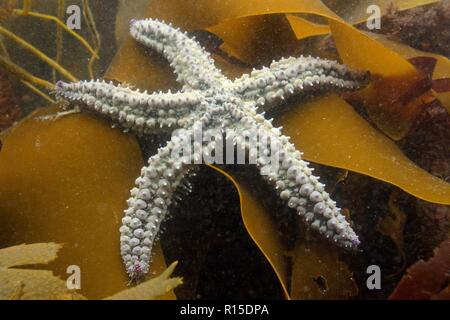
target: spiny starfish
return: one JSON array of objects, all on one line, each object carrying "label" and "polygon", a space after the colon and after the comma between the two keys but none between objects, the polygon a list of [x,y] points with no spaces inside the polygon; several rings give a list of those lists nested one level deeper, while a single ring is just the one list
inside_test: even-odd
[{"label": "spiny starfish", "polygon": [[[151,251],[162,222],[166,216],[176,190],[189,171],[202,157],[202,146],[205,154],[212,154],[217,146],[214,141],[202,142],[199,147],[196,143],[187,157],[173,158],[174,151],[180,148],[187,137],[192,137],[197,129],[202,128],[205,133],[217,130],[233,134],[234,142],[250,154],[257,155],[256,164],[261,173],[290,208],[294,209],[310,227],[341,247],[352,249],[357,248],[359,239],[336,205],[306,162],[301,159],[302,155],[282,132],[256,110],[262,106],[279,107],[286,97],[319,91],[357,90],[367,81],[367,73],[350,70],[337,62],[309,57],[290,57],[275,61],[268,67],[253,71],[233,81],[226,78],[215,66],[210,56],[195,39],[165,23],[151,19],[131,21],[130,33],[137,41],[161,54],[169,61],[177,76],[177,81],[183,84],[182,90],[174,93],[148,93],[99,80],[83,81],[72,83],[57,82],[55,91],[57,98],[73,102],[82,109],[99,113],[140,136],[150,134],[161,128],[183,128],[174,132],[170,141],[148,160],[148,166],[142,168],[141,174],[136,181],[136,187],[132,189],[120,230],[121,254],[129,276],[133,281],[141,278],[148,272],[151,259]],[[253,144],[245,138],[255,132],[264,132],[278,147],[274,149],[268,148],[260,141]],[[281,166],[269,166],[268,156],[277,156]]]}]

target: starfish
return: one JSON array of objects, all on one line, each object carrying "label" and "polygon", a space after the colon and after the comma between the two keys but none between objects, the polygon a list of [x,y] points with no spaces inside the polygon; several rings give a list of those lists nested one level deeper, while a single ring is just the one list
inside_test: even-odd
[{"label": "starfish", "polygon": [[[318,177],[314,176],[308,162],[302,160],[302,155],[282,132],[258,110],[280,107],[286,98],[310,93],[343,90],[357,90],[367,82],[368,76],[365,72],[353,71],[334,61],[302,56],[285,58],[272,62],[270,66],[255,70],[233,81],[227,78],[215,66],[210,54],[193,38],[186,33],[160,21],[152,19],[131,20],[130,32],[133,38],[145,46],[152,48],[168,60],[182,86],[179,92],[160,92],[151,94],[101,80],[82,81],[71,83],[57,82],[55,89],[56,98],[68,101],[78,108],[105,116],[125,129],[133,132],[139,136],[154,134],[156,130],[173,130],[171,140],[154,155],[149,158],[147,166],[143,167],[129,198],[120,229],[120,251],[130,280],[138,280],[147,274],[151,263],[152,249],[163,221],[167,215],[177,189],[182,185],[189,172],[201,162],[202,156],[218,153],[219,145],[217,141],[197,141],[191,144],[198,130],[203,130],[204,134],[221,135],[226,131],[227,140],[230,136],[237,149],[245,150],[247,157],[253,157],[257,168],[281,199],[300,216],[308,226],[339,246],[349,249],[356,249],[359,244],[358,237],[327,192]],[[258,136],[262,132],[270,141],[270,145],[260,139],[246,139],[250,136]],[[186,150],[186,140],[189,146],[183,156],[175,157],[181,149]],[[269,162],[274,157],[279,161],[279,166]]]}]

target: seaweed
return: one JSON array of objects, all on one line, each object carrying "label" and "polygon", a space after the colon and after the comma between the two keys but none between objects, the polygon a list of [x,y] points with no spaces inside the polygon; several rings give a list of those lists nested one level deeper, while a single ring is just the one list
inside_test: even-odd
[{"label": "seaweed", "polygon": [[[69,289],[65,281],[62,279],[53,275],[51,271],[33,268],[33,266],[40,265],[44,265],[57,258],[57,253],[63,246],[53,243],[35,243],[37,244],[21,245],[0,249],[0,278],[1,282],[0,291],[0,300],[84,300],[86,298],[74,289]],[[177,264],[176,261],[157,277],[143,283],[133,288],[127,289],[105,298],[107,300],[119,300],[123,299],[144,300],[149,300],[158,298],[182,283],[181,278],[170,278]]]},{"label": "seaweed", "polygon": [[[3,15],[0,27],[0,33],[3,37],[0,41],[1,50],[0,59],[0,65],[9,72],[20,80],[23,85],[33,92],[49,102],[54,102],[45,91],[53,89],[53,83],[61,76],[71,81],[78,79],[67,69],[62,64],[63,36],[63,32],[68,34],[89,52],[91,56],[87,66],[90,77],[94,77],[93,65],[94,61],[99,60],[100,37],[96,30],[95,25],[89,5],[88,1],[83,1],[82,6],[90,29],[94,30],[93,42],[93,46],[79,34],[67,26],[63,19],[65,11],[65,1],[59,0],[57,4],[57,16],[39,12],[33,10],[33,4],[37,1],[25,0],[21,9],[16,7],[16,1],[10,1],[1,5]],[[21,37],[13,31],[9,30],[6,26],[10,20],[15,20],[18,19],[32,19],[51,22],[55,24],[56,28],[55,35],[55,58],[51,57],[25,39]],[[51,82],[43,78],[42,75],[34,75],[25,68],[22,67],[12,60],[5,43],[7,39],[16,46],[20,47],[28,51],[32,56],[50,66],[52,71]]]},{"label": "seaweed", "polygon": [[450,298],[448,290],[450,271],[450,239],[447,239],[438,246],[434,251],[434,256],[427,261],[421,260],[417,262],[409,268],[389,298],[392,300],[419,299],[423,300],[438,299],[448,299]]}]

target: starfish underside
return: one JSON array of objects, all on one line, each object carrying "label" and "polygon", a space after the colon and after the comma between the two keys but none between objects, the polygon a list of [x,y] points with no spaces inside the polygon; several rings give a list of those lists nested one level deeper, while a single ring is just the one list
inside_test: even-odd
[{"label": "starfish underside", "polygon": [[[204,133],[225,132],[232,135],[237,146],[256,156],[256,166],[278,194],[309,226],[339,246],[351,249],[357,248],[359,239],[336,205],[312,171],[288,138],[257,110],[282,106],[283,100],[291,96],[316,92],[359,89],[367,80],[367,73],[350,70],[337,62],[310,57],[290,57],[275,61],[268,67],[253,71],[233,81],[226,78],[215,66],[208,52],[203,49],[200,44],[183,32],[157,20],[148,19],[131,22],[130,34],[139,42],[157,51],[169,61],[183,87],[179,92],[155,93],[150,94],[100,80],[82,81],[74,83],[57,82],[55,91],[58,98],[70,101],[82,109],[99,113],[140,136],[154,134],[156,130],[175,130],[170,141],[148,160],[148,166],[143,167],[129,198],[120,230],[121,254],[128,274],[132,280],[140,279],[148,272],[151,259],[152,248],[175,192],[189,172],[204,154],[213,154],[217,145],[215,141],[204,142],[200,147],[194,145],[189,155],[179,158],[173,158],[174,152],[201,127]],[[262,132],[278,147],[274,149],[260,141],[252,142],[245,137],[257,135]],[[268,166],[268,157],[276,155],[280,166]]]}]

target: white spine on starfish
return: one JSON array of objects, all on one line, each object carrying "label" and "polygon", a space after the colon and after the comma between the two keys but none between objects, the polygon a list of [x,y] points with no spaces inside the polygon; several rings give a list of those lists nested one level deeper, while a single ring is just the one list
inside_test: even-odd
[{"label": "white spine on starfish", "polygon": [[142,168],[141,172],[141,176],[136,179],[136,187],[131,190],[131,198],[127,199],[128,207],[124,212],[125,213],[120,230],[121,253],[127,272],[131,279],[137,280],[144,276],[148,272],[151,259],[152,249],[157,238],[161,224],[167,215],[169,207],[173,200],[173,195],[182,180],[190,169],[191,165],[186,165],[187,161],[181,157],[173,157],[173,153],[185,141],[178,135],[174,135],[165,147],[159,149],[157,154],[151,157],[148,162],[148,166]]},{"label": "white spine on starfish", "polygon": [[[301,159],[301,153],[291,152],[295,149],[292,144],[285,142],[277,154],[281,164],[279,167],[275,166],[265,166],[259,163],[259,167],[264,176],[277,190],[281,199],[285,201],[289,207],[295,209],[307,225],[338,245],[348,249],[354,249],[360,244],[357,236],[346,219],[340,212],[340,210],[324,189],[325,185],[319,182],[319,177],[313,175],[312,170],[308,165],[309,163]],[[285,136],[280,136],[279,141],[285,139]]]},{"label": "white spine on starfish", "polygon": [[189,119],[189,115],[195,107],[199,105],[203,95],[196,91],[173,93],[157,93],[149,94],[135,90],[122,86],[118,87],[104,81],[96,80],[67,83],[59,81],[55,88],[56,97],[66,99],[70,101],[78,102],[79,106],[95,111],[119,122],[124,128],[128,128],[141,135],[147,132],[151,132],[156,127],[182,127],[186,125]]},{"label": "white spine on starfish", "polygon": [[256,101],[258,105],[270,104],[286,98],[295,94],[299,93],[303,94],[319,90],[325,91],[336,90],[354,90],[360,88],[367,78],[367,73],[355,71],[351,71],[346,67],[334,61],[302,56],[297,58],[291,57],[272,62],[269,68],[265,67],[257,70],[253,70],[250,75],[245,75],[235,80],[233,84],[236,91],[241,95],[244,100]]},{"label": "white spine on starfish", "polygon": [[186,34],[162,22],[152,19],[146,19],[131,22],[130,33],[137,41],[155,50],[166,58],[178,76],[177,80],[192,89],[203,89],[223,85],[223,83],[230,82],[214,65],[214,61],[210,58],[210,54],[202,48],[200,44],[193,39],[189,38]]},{"label": "white spine on starfish", "polygon": [[[247,115],[238,120],[240,125],[233,131],[237,136],[238,148],[244,148],[256,154],[256,164],[261,174],[277,191],[280,197],[291,208],[296,210],[299,216],[303,218],[305,223],[331,241],[347,249],[355,249],[360,244],[358,237],[355,233],[325,189],[325,185],[319,182],[319,177],[313,175],[313,169],[309,167],[309,163],[302,160],[302,153],[296,150],[295,146],[289,142],[289,137],[282,135],[280,130],[274,128],[270,122],[265,119],[252,115],[251,107],[247,109]],[[250,142],[249,137],[259,137]],[[262,135],[266,138],[261,139]]]}]

